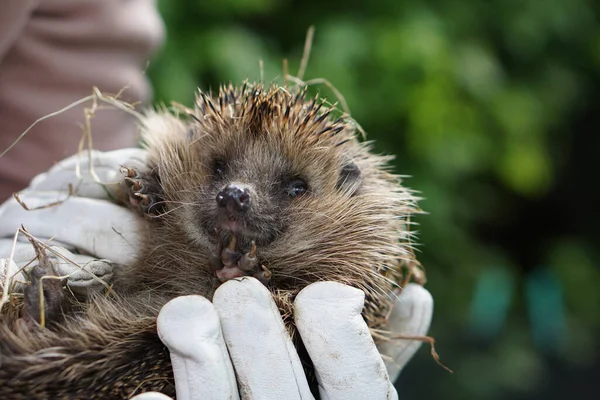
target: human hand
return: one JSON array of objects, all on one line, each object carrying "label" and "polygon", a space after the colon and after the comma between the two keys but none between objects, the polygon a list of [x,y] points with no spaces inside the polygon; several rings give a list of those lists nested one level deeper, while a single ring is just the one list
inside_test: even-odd
[{"label": "human hand", "polygon": [[102,281],[110,282],[115,264],[126,264],[134,261],[137,238],[135,216],[131,211],[110,201],[112,183],[123,180],[118,170],[121,164],[145,160],[146,151],[139,149],[124,149],[110,152],[93,151],[90,155],[84,153],[70,157],[57,164],[47,172],[35,177],[28,188],[19,193],[20,200],[32,211],[27,210],[13,197],[0,206],[0,259],[12,257],[13,263],[0,268],[0,277],[4,283],[7,276],[14,281],[22,281],[23,277],[18,271],[36,257],[34,250],[22,234],[16,242],[12,239],[22,225],[37,239],[55,244],[48,249],[59,276],[68,276],[67,283],[72,291],[82,294],[102,287]]},{"label": "human hand", "polygon": [[[281,317],[269,291],[253,277],[225,282],[217,289],[212,303],[200,296],[187,296],[176,298],[163,307],[158,318],[158,330],[160,338],[170,350],[175,377],[177,398],[185,400],[210,399],[313,399],[299,357],[284,327]],[[308,286],[299,293],[294,303],[295,323],[315,367],[321,399],[397,399],[397,394],[392,384],[398,374],[418,349],[420,342],[402,341],[387,342],[379,349],[388,353],[389,359],[384,363],[361,314],[364,303],[364,292],[336,282],[318,282]],[[387,329],[396,333],[414,336],[425,335],[429,327],[433,309],[433,300],[427,290],[415,284],[409,284],[398,298],[390,314]],[[135,400],[161,400],[169,397],[156,393],[145,393],[134,397]]]}]

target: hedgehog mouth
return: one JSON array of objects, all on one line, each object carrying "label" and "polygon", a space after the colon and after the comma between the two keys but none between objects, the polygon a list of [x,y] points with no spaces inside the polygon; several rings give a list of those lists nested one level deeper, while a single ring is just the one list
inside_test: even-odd
[{"label": "hedgehog mouth", "polygon": [[203,224],[206,232],[209,236],[215,238],[213,243],[227,246],[232,235],[236,236],[239,248],[248,251],[253,241],[260,249],[269,245],[277,238],[277,233],[282,230],[278,227],[269,226],[272,224],[257,221],[244,215],[238,215],[234,213],[220,213],[210,219],[205,220]]},{"label": "hedgehog mouth", "polygon": [[220,227],[222,231],[229,232],[236,235],[244,237],[254,238],[257,236],[252,229],[249,229],[245,221],[241,220],[237,217],[233,215],[229,215],[227,218],[223,219],[220,223]]}]

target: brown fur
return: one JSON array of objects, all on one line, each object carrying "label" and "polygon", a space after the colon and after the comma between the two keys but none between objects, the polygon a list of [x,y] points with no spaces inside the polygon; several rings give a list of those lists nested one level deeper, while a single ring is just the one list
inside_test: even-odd
[{"label": "brown fur", "polygon": [[[20,331],[5,320],[0,326],[0,399],[47,398],[126,398],[143,391],[158,390],[173,396],[172,374],[167,351],[155,335],[155,319],[161,305],[177,295],[200,294],[210,298],[219,283],[207,262],[218,238],[211,234],[218,211],[214,198],[224,181],[214,180],[214,159],[225,160],[228,168],[225,181],[251,183],[253,200],[251,219],[254,233],[241,238],[240,247],[248,250],[250,238],[257,242],[257,259],[273,273],[269,285],[293,333],[290,316],[293,297],[302,288],[315,281],[333,280],[358,287],[367,293],[364,315],[370,327],[379,326],[391,302],[390,294],[403,275],[403,267],[415,262],[409,243],[408,216],[415,211],[415,198],[386,167],[389,157],[371,154],[370,144],[359,141],[352,121],[346,118],[333,118],[334,111],[316,100],[307,100],[304,92],[290,92],[278,86],[245,85],[241,88],[222,88],[218,97],[212,98],[200,93],[192,118],[186,119],[163,110],[149,114],[142,128],[144,140],[149,151],[148,168],[141,172],[145,182],[153,183],[146,192],[161,199],[140,221],[143,243],[138,262],[121,270],[114,283],[115,296],[93,298],[88,309],[73,315],[51,329]],[[308,193],[290,200],[277,191],[287,180],[298,176],[308,183]],[[353,169],[345,176],[343,171],[349,164]]]}]

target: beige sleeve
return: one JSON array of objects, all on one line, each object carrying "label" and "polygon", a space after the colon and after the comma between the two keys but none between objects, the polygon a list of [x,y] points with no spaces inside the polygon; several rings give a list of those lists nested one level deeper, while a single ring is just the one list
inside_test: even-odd
[{"label": "beige sleeve", "polygon": [[[0,154],[34,121],[91,94],[94,85],[105,93],[116,93],[124,89],[122,99],[129,102],[144,103],[150,99],[151,91],[144,72],[150,55],[162,41],[164,29],[153,0],[3,0],[0,12]],[[0,201],[5,199],[14,191],[22,189],[35,174],[42,172],[61,159],[75,152],[82,134],[83,110],[81,106],[40,123],[33,129],[12,149],[0,159]],[[106,150],[136,145],[136,126],[131,117],[115,110],[98,111],[92,122],[94,148]]]}]

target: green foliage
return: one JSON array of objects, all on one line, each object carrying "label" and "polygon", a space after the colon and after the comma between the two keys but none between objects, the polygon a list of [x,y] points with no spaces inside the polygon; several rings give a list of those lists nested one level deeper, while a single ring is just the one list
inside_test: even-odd
[{"label": "green foliage", "polygon": [[[425,199],[420,206],[430,214],[419,218],[422,260],[428,271],[429,287],[438,303],[433,329],[442,358],[458,375],[440,374],[424,354],[414,367],[417,381],[400,380],[401,392],[410,392],[419,381],[436,383],[413,389],[420,398],[502,398],[519,395],[530,398],[543,390],[554,370],[546,364],[547,356],[535,348],[529,330],[527,308],[522,282],[533,268],[547,266],[564,292],[569,333],[564,347],[554,352],[565,366],[598,364],[599,302],[598,250],[591,244],[597,233],[572,228],[568,221],[573,212],[598,213],[590,206],[580,208],[570,182],[574,177],[594,179],[590,170],[575,169],[574,143],[585,149],[590,138],[581,133],[582,120],[598,121],[594,116],[595,86],[600,80],[600,30],[597,5],[584,0],[519,1],[515,0],[407,1],[224,0],[219,1],[165,0],[158,2],[167,27],[167,42],[160,56],[151,64],[150,73],[159,101],[191,104],[196,86],[216,89],[219,83],[261,79],[260,59],[265,81],[282,77],[282,60],[287,57],[291,74],[298,70],[307,27],[315,24],[316,34],[305,79],[326,78],[344,95],[354,118],[363,126],[379,151],[397,155],[397,172],[413,176],[405,184],[422,192]],[[511,276],[509,313],[501,332],[483,342],[469,341],[469,309],[476,308],[475,284],[498,266]],[[320,86],[319,92],[335,102],[332,91]]]}]

